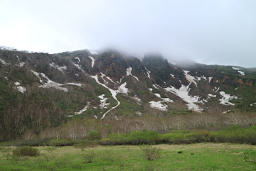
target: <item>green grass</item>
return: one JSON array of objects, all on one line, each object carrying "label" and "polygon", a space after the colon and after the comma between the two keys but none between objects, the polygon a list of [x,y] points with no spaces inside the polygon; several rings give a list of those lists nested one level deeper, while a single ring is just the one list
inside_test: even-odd
[{"label": "green grass", "polygon": [[36,147],[40,152],[40,156],[36,157],[14,157],[10,154],[15,147],[1,147],[0,152],[0,170],[60,170],[66,171],[75,170],[109,170],[113,171],[118,170],[184,170],[228,170],[226,171],[235,170],[256,170],[256,164],[245,159],[245,155],[255,155],[250,157],[256,157],[256,147],[249,145],[219,144],[194,144],[192,145],[157,145],[153,147],[160,149],[161,158],[151,161],[145,159],[143,152],[139,146],[99,146],[82,150],[78,148],[70,147]]},{"label": "green grass", "polygon": [[233,126],[222,130],[195,130],[191,131],[185,130],[175,130],[168,133],[161,134],[154,131],[134,131],[128,134],[113,134],[108,137],[101,140],[100,143],[106,145],[130,145],[151,144],[160,144],[164,143],[169,144],[182,144],[182,143],[186,144],[202,142],[224,142],[239,143],[256,144],[256,125],[249,128],[242,128],[238,126]]}]

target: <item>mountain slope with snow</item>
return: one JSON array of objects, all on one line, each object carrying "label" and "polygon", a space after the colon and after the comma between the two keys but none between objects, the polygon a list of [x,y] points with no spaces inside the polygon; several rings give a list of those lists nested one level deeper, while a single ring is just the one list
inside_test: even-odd
[{"label": "mountain slope with snow", "polygon": [[[170,63],[160,55],[147,55],[141,60],[135,57],[125,55],[113,50],[104,51],[99,53],[92,53],[87,50],[60,53],[56,54],[34,53],[23,52],[3,49],[0,54],[0,129],[15,135],[20,134],[18,129],[13,129],[14,123],[18,125],[24,125],[23,131],[36,126],[40,130],[54,125],[58,125],[67,120],[77,118],[107,119],[110,118],[117,119],[121,116],[138,117],[142,117],[148,115],[160,114],[169,115],[185,111],[195,113],[210,113],[241,112],[256,111],[256,88],[256,72],[245,68],[234,66],[222,66],[195,64],[188,66],[183,66],[175,65]],[[28,120],[33,120],[32,124],[27,124]]]}]

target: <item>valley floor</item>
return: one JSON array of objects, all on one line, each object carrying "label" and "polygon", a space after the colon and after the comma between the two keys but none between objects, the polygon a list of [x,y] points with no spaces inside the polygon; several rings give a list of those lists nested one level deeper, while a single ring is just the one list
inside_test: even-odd
[{"label": "valley floor", "polygon": [[160,149],[160,158],[150,161],[146,159],[141,146],[99,146],[83,149],[69,146],[61,147],[50,147],[52,146],[36,147],[40,152],[40,156],[36,157],[14,157],[12,154],[12,150],[16,147],[0,147],[0,170],[67,170],[65,171],[75,170],[141,170],[149,171],[148,170],[215,170],[244,170],[242,171],[256,170],[256,146],[240,144],[230,144],[220,143],[216,144],[212,143],[198,143],[200,144],[178,145],[155,145],[152,147]]}]

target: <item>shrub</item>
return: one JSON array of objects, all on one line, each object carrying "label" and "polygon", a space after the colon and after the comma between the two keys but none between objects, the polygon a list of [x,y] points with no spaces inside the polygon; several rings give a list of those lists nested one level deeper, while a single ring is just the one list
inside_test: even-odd
[{"label": "shrub", "polygon": [[97,146],[98,142],[99,141],[82,140],[84,141],[80,141],[80,142],[75,144],[75,146],[74,144],[75,148],[80,148],[83,152],[85,148],[89,148]]},{"label": "shrub", "polygon": [[20,157],[23,156],[39,156],[40,154],[39,150],[35,148],[31,147],[19,147],[14,150],[13,151],[13,155],[16,156]]},{"label": "shrub", "polygon": [[155,147],[149,146],[142,146],[141,149],[144,155],[145,159],[150,160],[150,161],[160,159],[161,157],[160,153],[160,149]]},{"label": "shrub", "polygon": [[161,143],[162,141],[162,140],[159,135],[161,135],[160,134],[154,131],[149,131],[143,130],[145,131],[132,131],[131,133],[127,134],[112,134],[107,138],[102,139],[100,142],[101,144],[106,145],[122,145],[126,144],[133,145],[154,144]]},{"label": "shrub", "polygon": [[52,139],[54,140],[50,140],[49,145],[52,146],[73,146],[74,145],[74,141],[73,140],[65,139],[58,139],[60,140],[56,139]]},{"label": "shrub", "polygon": [[89,136],[88,134],[88,139],[91,140],[97,140],[101,139],[101,135],[100,132],[96,131],[90,131]]}]

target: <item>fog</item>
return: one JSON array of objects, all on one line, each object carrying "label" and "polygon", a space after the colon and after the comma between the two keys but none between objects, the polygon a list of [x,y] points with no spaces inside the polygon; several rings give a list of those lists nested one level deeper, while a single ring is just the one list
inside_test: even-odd
[{"label": "fog", "polygon": [[143,56],[143,54],[151,52],[158,52],[162,54],[170,60],[187,61],[192,61],[209,64],[238,65],[248,67],[256,67],[256,1],[254,0],[161,0],[71,0],[45,0],[41,1],[29,0],[0,0],[0,45],[13,47],[21,50],[38,51],[53,53],[58,52],[85,49],[100,50],[106,48],[113,47],[134,55]]}]

